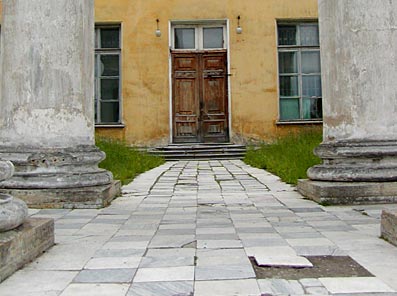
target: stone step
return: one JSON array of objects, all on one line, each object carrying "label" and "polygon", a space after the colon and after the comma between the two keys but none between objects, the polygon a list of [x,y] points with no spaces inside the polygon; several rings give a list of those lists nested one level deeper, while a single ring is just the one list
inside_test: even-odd
[{"label": "stone step", "polygon": [[240,159],[244,158],[245,153],[204,153],[200,154],[194,153],[186,153],[182,154],[178,153],[173,153],[175,154],[165,154],[167,155],[160,154],[156,154],[167,160],[171,160],[192,159]]},{"label": "stone step", "polygon": [[177,145],[173,144],[175,145],[171,145],[163,147],[158,147],[154,148],[157,150],[166,151],[171,151],[180,150],[184,151],[197,150],[224,150],[237,149],[241,149],[245,151],[246,147],[242,145]]},{"label": "stone step", "polygon": [[246,149],[237,148],[231,149],[223,149],[225,148],[219,149],[211,149],[207,148],[209,149],[190,149],[182,150],[184,149],[172,150],[161,150],[149,151],[149,153],[153,152],[158,153],[160,153],[164,155],[169,155],[177,153],[178,154],[191,154],[189,153],[198,154],[202,154],[221,153],[245,153]]},{"label": "stone step", "polygon": [[246,152],[246,147],[242,145],[238,145],[230,143],[224,143],[220,144],[189,144],[191,145],[183,144],[171,144],[167,146],[163,147],[157,147],[149,150],[148,152],[153,155],[157,155],[162,157],[168,160],[178,160],[185,159],[183,160],[194,159],[242,159]]}]

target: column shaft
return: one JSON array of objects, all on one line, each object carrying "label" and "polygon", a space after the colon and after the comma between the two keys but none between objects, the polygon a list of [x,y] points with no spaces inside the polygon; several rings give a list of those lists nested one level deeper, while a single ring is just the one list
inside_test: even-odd
[{"label": "column shaft", "polygon": [[[94,0],[37,0],[33,1],[19,0],[4,0],[3,5],[3,18],[1,39],[0,128],[0,158],[12,161],[16,170],[12,178],[0,184],[1,188],[18,190],[57,189],[57,197],[62,195],[62,189],[71,189],[109,185],[112,181],[112,173],[98,168],[98,164],[106,156],[95,146],[94,129]],[[72,195],[69,191],[68,198]]]}]

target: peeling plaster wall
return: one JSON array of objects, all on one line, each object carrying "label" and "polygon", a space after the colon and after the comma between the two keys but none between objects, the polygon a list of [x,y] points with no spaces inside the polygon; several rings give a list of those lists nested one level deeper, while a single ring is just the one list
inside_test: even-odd
[{"label": "peeling plaster wall", "polygon": [[[278,118],[278,86],[276,19],[290,19],[294,20],[317,19],[317,0],[219,0],[215,1],[211,0],[96,0],[96,23],[122,23],[122,75],[123,119],[126,126],[124,129],[112,129],[112,134],[117,137],[125,137],[127,142],[139,145],[151,145],[169,142],[169,55],[168,21],[175,20],[230,19],[231,108],[232,130],[233,139],[242,140],[251,139],[265,139],[273,137],[276,133],[294,130],[297,126],[288,126],[278,127],[275,123]],[[237,15],[241,15],[241,25],[244,32],[240,35],[236,34]],[[155,34],[157,17],[160,21],[161,37],[157,38]],[[102,128],[96,132],[103,135],[107,131]]]}]

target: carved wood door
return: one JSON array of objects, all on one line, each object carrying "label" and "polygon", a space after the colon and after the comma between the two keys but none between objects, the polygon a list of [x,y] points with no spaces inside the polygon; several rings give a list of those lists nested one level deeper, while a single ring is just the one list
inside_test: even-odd
[{"label": "carved wood door", "polygon": [[175,52],[172,53],[173,114],[173,139],[174,143],[197,143],[228,142],[228,114],[227,81],[227,55],[225,50],[220,51],[194,52],[187,53]]}]

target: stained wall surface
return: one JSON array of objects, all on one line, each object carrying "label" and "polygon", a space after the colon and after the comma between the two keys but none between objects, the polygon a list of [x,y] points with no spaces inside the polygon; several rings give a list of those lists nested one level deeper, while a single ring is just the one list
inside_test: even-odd
[{"label": "stained wall surface", "polygon": [[[169,33],[170,21],[185,20],[227,20],[229,24],[230,83],[231,139],[236,142],[251,140],[265,140],[273,137],[278,133],[298,129],[305,125],[278,125],[279,112],[278,101],[277,36],[277,20],[316,20],[318,13],[317,0],[220,0],[214,1],[208,0],[95,0],[95,19],[98,24],[121,24],[122,38],[122,64],[121,68],[122,84],[122,117],[123,127],[97,127],[97,134],[121,138],[134,145],[149,146],[159,144],[167,144],[170,140],[170,66]],[[236,34],[237,15],[241,16],[242,34]],[[155,37],[156,19],[160,20],[161,37]]]}]

